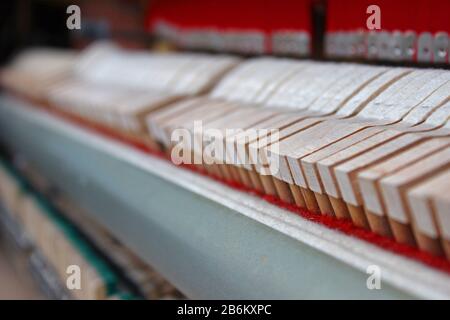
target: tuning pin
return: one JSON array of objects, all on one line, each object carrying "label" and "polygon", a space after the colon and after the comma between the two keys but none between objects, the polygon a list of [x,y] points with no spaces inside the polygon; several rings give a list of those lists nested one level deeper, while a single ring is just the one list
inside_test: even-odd
[{"label": "tuning pin", "polygon": [[449,41],[448,34],[445,32],[439,32],[435,34],[434,41],[434,62],[437,63],[446,63],[448,58],[449,48]]},{"label": "tuning pin", "polygon": [[236,52],[248,54],[263,54],[265,51],[265,37],[263,33],[258,31],[250,32],[237,31],[235,32],[227,32],[225,36],[225,44],[226,50],[232,52]]},{"label": "tuning pin", "polygon": [[266,39],[264,32],[254,31],[252,32],[246,32],[242,35],[240,43],[240,52],[242,52],[250,54],[262,54],[266,53],[266,45],[265,47]]},{"label": "tuning pin", "polygon": [[402,32],[398,31],[395,31],[391,34],[390,39],[390,43],[389,48],[390,50],[389,59],[393,61],[399,61],[403,60],[404,42],[404,38]]},{"label": "tuning pin", "polygon": [[181,45],[184,48],[190,49],[201,48],[201,43],[202,39],[199,35],[200,31],[198,30],[190,30],[182,32]]},{"label": "tuning pin", "polygon": [[342,32],[342,37],[341,55],[342,57],[347,58],[351,57],[352,53],[352,47],[351,49],[352,43],[352,37],[351,33],[347,32],[343,33]]},{"label": "tuning pin", "polygon": [[276,32],[272,34],[272,49],[273,53],[278,54],[283,54],[297,56],[305,56],[309,54],[309,35],[305,32],[297,32],[283,31],[281,32]]},{"label": "tuning pin", "polygon": [[355,34],[352,32],[346,32],[344,38],[344,55],[347,59],[348,58],[354,57],[355,53],[355,40],[356,42]]},{"label": "tuning pin", "polygon": [[366,41],[366,50],[367,58],[370,59],[377,59],[378,57],[377,35],[377,33],[373,31],[371,31],[367,34]]},{"label": "tuning pin", "polygon": [[335,33],[328,32],[325,37],[325,52],[327,57],[334,57],[336,54],[336,48]]},{"label": "tuning pin", "polygon": [[222,34],[223,41],[224,45],[224,51],[232,52],[233,50],[233,45],[236,40],[235,39],[235,33],[230,31],[227,31]]},{"label": "tuning pin", "polygon": [[406,61],[413,61],[414,58],[416,53],[416,43],[417,37],[415,32],[411,31],[408,31],[403,34],[403,39],[402,43],[403,47],[402,50],[403,60]]},{"label": "tuning pin", "polygon": [[389,60],[390,56],[390,35],[387,31],[382,31],[377,34],[377,38],[378,58],[380,60]]},{"label": "tuning pin", "polygon": [[305,32],[301,32],[298,36],[299,36],[299,42],[300,46],[298,48],[298,52],[302,55],[309,55],[310,53],[310,46],[311,48],[310,42],[310,38],[309,34]]},{"label": "tuning pin", "polygon": [[349,36],[347,32],[343,32],[341,33],[340,34],[340,38],[339,42],[340,46],[340,57],[347,58],[349,55],[350,51],[348,47],[349,45]]},{"label": "tuning pin", "polygon": [[355,56],[360,58],[364,56],[366,52],[365,43],[365,32],[362,30],[358,30],[355,34]]},{"label": "tuning pin", "polygon": [[344,34],[341,32],[336,32],[334,37],[335,43],[335,57],[342,57],[344,56],[345,48]]},{"label": "tuning pin", "polygon": [[188,34],[187,39],[187,43],[189,48],[196,49],[211,49],[211,39],[210,34],[208,30],[199,29],[197,30],[193,30]]},{"label": "tuning pin", "polygon": [[205,29],[197,35],[203,39],[199,41],[202,47],[202,48],[210,50],[216,50],[218,44],[217,41],[218,40],[217,33],[215,30],[211,29]]},{"label": "tuning pin", "polygon": [[418,38],[418,45],[417,60],[420,62],[430,62],[432,61],[433,53],[433,36],[428,32],[422,32]]},{"label": "tuning pin", "polygon": [[178,43],[180,36],[180,32],[177,27],[164,21],[158,21],[155,25],[154,32],[162,38],[163,38],[174,43]]},{"label": "tuning pin", "polygon": [[221,52],[225,51],[225,46],[226,48],[224,33],[217,30],[212,30],[211,33],[211,47],[214,51],[219,52]]},{"label": "tuning pin", "polygon": [[357,56],[357,36],[356,32],[349,32],[348,34],[347,32],[347,37],[346,41],[347,45],[347,49],[346,56],[349,57],[353,58]]},{"label": "tuning pin", "polygon": [[329,43],[330,43],[329,48],[330,56],[333,57],[338,57],[339,49],[339,45],[338,41],[339,39],[338,32],[334,32],[330,34],[330,38]]}]

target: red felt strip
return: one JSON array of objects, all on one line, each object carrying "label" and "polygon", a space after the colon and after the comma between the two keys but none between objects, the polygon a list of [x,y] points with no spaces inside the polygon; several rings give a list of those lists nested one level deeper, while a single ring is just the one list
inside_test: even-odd
[{"label": "red felt strip", "polygon": [[327,0],[327,32],[343,31],[347,31],[351,32],[359,29],[366,30],[366,22],[368,15],[365,11],[369,5],[379,5],[381,13],[381,26],[383,31],[407,31],[411,30],[418,33],[425,32],[429,32],[433,33],[441,31],[450,32],[450,20],[447,15],[450,9],[450,1],[446,0],[435,0],[431,1],[427,0],[366,0]]},{"label": "red felt strip", "polygon": [[231,0],[223,1],[201,0],[154,0],[151,5],[146,20],[146,25],[149,30],[153,30],[153,28],[158,21],[164,21],[172,24],[184,30],[188,30],[194,28],[198,29],[231,30],[256,30],[264,32],[270,32],[278,30],[292,30],[311,31],[311,0],[286,0],[282,1],[278,0]]}]

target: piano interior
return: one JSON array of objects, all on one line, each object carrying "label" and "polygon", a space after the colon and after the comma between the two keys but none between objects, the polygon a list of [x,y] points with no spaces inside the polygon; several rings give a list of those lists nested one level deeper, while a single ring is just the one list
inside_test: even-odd
[{"label": "piano interior", "polygon": [[[369,250],[382,250],[438,273],[448,282],[450,271],[450,139],[449,2],[443,0],[387,1],[347,0],[247,1],[218,1],[187,0],[183,1],[151,1],[145,16],[145,32],[153,35],[151,50],[130,48],[119,41],[98,40],[77,49],[31,48],[22,51],[3,67],[1,74],[2,94],[1,109],[22,109],[26,112],[49,115],[58,121],[136,150],[150,158],[162,160],[182,172],[187,171],[220,184],[220,188],[248,195],[261,206],[274,205],[296,218],[309,220],[324,227],[324,233],[337,231],[340,241],[350,238],[370,244]],[[36,207],[14,203],[11,180],[4,172],[0,180],[0,194],[5,207],[20,211],[18,221],[28,227],[32,239],[38,228],[21,216],[29,219]],[[2,140],[9,155],[14,154],[15,142]],[[8,112],[2,111],[1,122],[6,125]],[[173,201],[177,201],[177,194],[172,194]]]}]

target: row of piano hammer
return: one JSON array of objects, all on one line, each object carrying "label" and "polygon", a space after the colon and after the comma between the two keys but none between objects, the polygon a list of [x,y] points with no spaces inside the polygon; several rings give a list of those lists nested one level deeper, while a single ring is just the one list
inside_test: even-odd
[{"label": "row of piano hammer", "polygon": [[[334,216],[338,219],[349,219],[358,226],[437,255],[444,255],[450,260],[450,70],[371,66],[359,64],[322,62],[264,57],[245,60],[234,56],[181,53],[165,54],[123,50],[107,43],[97,43],[81,52],[63,52],[45,49],[25,51],[1,71],[2,86],[45,107],[81,117],[87,121],[109,127],[123,135],[143,141],[153,148],[168,153],[175,162],[183,158],[172,136],[175,130],[184,129],[192,139],[181,148],[204,161],[193,165],[210,174],[282,200],[319,214]],[[224,146],[224,154],[208,152],[208,142],[217,142]],[[277,170],[268,169],[268,161],[275,161]],[[222,133],[222,137],[211,136],[209,129]],[[202,125],[202,134],[195,129],[200,120]],[[241,129],[231,133],[226,129]]]}]

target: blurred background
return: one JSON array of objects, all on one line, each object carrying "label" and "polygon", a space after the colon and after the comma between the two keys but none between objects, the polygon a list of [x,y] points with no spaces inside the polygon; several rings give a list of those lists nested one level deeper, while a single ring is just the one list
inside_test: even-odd
[{"label": "blurred background", "polygon": [[[44,46],[82,48],[94,40],[108,38],[120,43],[123,47],[138,48],[149,47],[151,43],[151,38],[148,32],[145,32],[145,17],[151,1],[147,0],[98,0],[94,1],[38,0],[8,0],[0,2],[0,63],[4,63],[16,53],[27,46]],[[82,30],[70,30],[65,27],[67,18],[69,15],[66,11],[68,6],[74,4],[80,7],[82,15]]]},{"label": "blurred background", "polygon": [[[145,0],[98,0],[94,1],[36,0],[7,0],[0,2],[0,65],[6,64],[19,52],[29,47],[46,47],[82,49],[92,42],[101,39],[109,39],[126,48],[149,48],[152,44],[152,37],[145,30],[145,18],[150,2]],[[0,269],[0,299],[66,299],[71,298],[56,275],[55,267],[42,253],[42,249],[36,249],[37,245],[24,240],[24,233],[17,224],[5,211],[4,205],[0,203]],[[80,218],[82,214],[75,204],[68,204],[65,198],[65,209],[58,208],[58,213],[77,234],[82,233],[81,238],[87,241],[87,245],[94,253],[95,259],[106,263],[111,274],[120,279],[121,294],[114,297],[120,299],[155,299],[162,299],[180,298],[184,296],[149,266],[143,262],[104,229],[86,217],[77,222],[68,218],[69,210]],[[66,21],[69,15],[66,11],[69,6],[74,4],[80,6],[82,17],[82,30],[69,30],[66,26]],[[61,196],[40,184],[39,193],[45,193],[48,200],[52,198],[52,209],[57,210],[54,204],[57,196],[61,201]],[[88,222],[91,234],[79,225]],[[16,178],[22,174],[9,167]],[[7,155],[0,144],[0,155]],[[116,253],[104,255],[107,251]]]},{"label": "blurred background", "polygon": [[[219,59],[216,54],[229,53],[240,57],[272,55],[300,59],[347,61],[363,64],[404,65],[418,67],[449,68],[450,30],[448,12],[449,0],[424,1],[382,0],[375,1],[383,8],[383,27],[375,32],[366,28],[366,8],[374,1],[368,0],[231,0],[226,1],[200,0],[5,0],[0,2],[0,70],[24,49],[32,47],[46,47],[82,50],[98,40],[110,40],[123,48],[147,50],[213,53],[212,61]],[[52,185],[24,159],[0,145],[0,299],[72,299],[58,276],[60,259],[51,245],[54,239],[45,237],[48,225],[64,225],[63,232],[54,237],[63,242],[76,239],[72,254],[76,256],[82,252],[87,256],[86,268],[100,265],[103,287],[114,286],[113,294],[107,290],[97,295],[81,295],[75,298],[122,299],[185,299],[185,295],[133,252],[102,225],[95,223],[92,212],[87,212]],[[36,223],[43,238],[31,243],[27,236],[28,221],[21,221],[20,211],[26,211],[21,205],[30,200],[40,205],[40,210],[45,212]],[[162,254],[161,261],[180,250],[183,257],[198,253],[201,259],[191,262],[192,269],[202,275],[196,264],[208,267],[196,246],[192,245],[189,252],[183,252],[184,241],[169,227],[161,232],[174,237]],[[81,14],[81,29],[71,31],[65,24],[72,13],[67,10],[72,5],[79,6]],[[181,268],[174,266],[168,273],[179,277],[200,290],[204,289],[201,282]],[[212,262],[211,274],[234,290],[233,284],[240,288],[241,283],[235,279],[226,283],[226,277],[234,275],[222,273]],[[210,253],[215,263],[222,263],[225,258],[215,246]],[[209,283],[204,286],[223,294],[220,286]],[[144,229],[135,237],[147,240],[148,230]],[[27,74],[18,83],[28,90]],[[191,195],[194,211],[199,200]],[[161,227],[156,220],[148,219],[147,223]],[[276,277],[271,273],[275,288],[279,288]],[[418,40],[423,35],[428,42],[423,43]],[[118,228],[128,227],[119,220]],[[154,189],[162,188],[157,181]],[[261,272],[261,277],[267,279],[266,273]],[[10,124],[3,118],[5,128]],[[376,49],[377,54],[373,55],[370,49]],[[126,220],[130,214],[124,209]],[[139,225],[141,217],[133,221]],[[289,252],[286,259],[293,261]],[[267,292],[277,291],[267,287]],[[237,245],[234,252],[240,253]],[[123,83],[130,81],[123,77]]]}]

